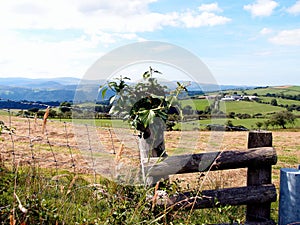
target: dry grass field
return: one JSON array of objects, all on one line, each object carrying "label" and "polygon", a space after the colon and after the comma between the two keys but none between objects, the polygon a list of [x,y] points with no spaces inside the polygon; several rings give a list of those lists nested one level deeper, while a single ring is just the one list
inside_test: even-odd
[{"label": "dry grass field", "polygon": [[[132,131],[121,129],[94,127],[48,120],[45,133],[42,133],[42,127],[43,121],[31,119],[5,116],[0,116],[0,120],[14,129],[14,133],[11,135],[5,132],[1,135],[0,150],[1,159],[5,165],[31,165],[35,164],[42,168],[73,171],[77,173],[97,173],[112,174],[112,164],[117,162],[123,166],[123,170],[127,171],[131,167],[138,167],[139,159],[139,155],[137,141],[137,135]],[[219,132],[214,133],[203,131],[172,131],[165,133],[166,148],[169,155],[190,153],[217,150],[246,150],[247,144],[248,132]],[[278,156],[278,163],[273,168],[273,180],[278,188],[279,178],[280,168],[285,168],[289,167],[296,168],[300,162],[300,132],[294,131],[285,131],[273,131],[273,145],[276,149]],[[207,176],[205,186],[212,188],[216,188],[242,185],[246,182],[244,169],[236,170],[212,172]],[[199,175],[176,175],[191,185],[195,183]]]},{"label": "dry grass field", "polygon": [[[133,131],[122,128],[97,127],[83,124],[67,123],[48,120],[45,131],[42,133],[43,120],[39,120],[7,116],[2,114],[0,120],[7,126],[12,128],[13,132],[3,130],[0,139],[0,165],[12,170],[14,176],[3,176],[6,197],[1,199],[3,207],[8,207],[0,213],[0,221],[3,220],[12,222],[14,218],[22,224],[34,224],[42,219],[55,221],[51,224],[62,224],[66,221],[74,221],[70,224],[86,224],[86,221],[97,221],[89,224],[107,224],[102,221],[109,221],[109,224],[120,224],[115,221],[124,221],[124,216],[131,221],[157,221],[151,210],[147,212],[149,202],[142,198],[137,198],[135,202],[127,202],[124,196],[132,194],[126,186],[120,185],[115,182],[106,182],[103,176],[116,179],[123,182],[127,180],[132,185],[134,175],[139,174],[139,155],[137,134]],[[165,142],[167,153],[171,155],[177,155],[219,150],[234,150],[247,151],[247,144],[248,132],[217,132],[213,133],[206,131],[173,131],[165,133]],[[184,191],[192,189],[197,190],[214,189],[246,185],[246,169],[229,170],[179,175],[170,176],[171,184],[176,184],[176,190]],[[273,131],[273,145],[276,149],[278,157],[278,162],[273,168],[273,182],[279,189],[279,180],[280,168],[292,167],[296,168],[300,162],[300,132],[296,130],[286,131]],[[181,212],[176,212],[171,219],[177,221],[182,221],[186,224],[198,224],[190,221],[203,221],[208,224],[232,221],[245,221],[244,206],[213,209],[196,210],[188,213],[188,217],[183,219]],[[30,210],[31,214],[26,215],[19,211],[15,216],[10,213],[14,211],[15,201],[12,193],[17,193],[21,199]],[[271,216],[275,221],[278,217],[278,202],[272,203]],[[146,190],[137,184],[134,194],[138,196]],[[164,218],[167,225],[167,212]],[[3,175],[6,169],[0,171]],[[137,190],[141,187],[143,192]],[[113,217],[117,215],[122,217]]]}]

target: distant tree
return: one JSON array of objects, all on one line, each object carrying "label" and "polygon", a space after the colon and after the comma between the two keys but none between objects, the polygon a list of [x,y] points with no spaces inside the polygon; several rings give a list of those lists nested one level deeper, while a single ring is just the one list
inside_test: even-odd
[{"label": "distant tree", "polygon": [[272,125],[276,125],[280,126],[284,129],[286,129],[286,124],[294,124],[295,120],[296,120],[296,116],[292,113],[288,111],[282,111],[274,114],[271,118],[271,123]]},{"label": "distant tree", "polygon": [[228,120],[225,125],[230,126],[228,127],[233,127],[234,126],[232,120]]},{"label": "distant tree", "polygon": [[63,102],[61,103],[59,108],[62,113],[70,112],[71,110],[71,103],[69,102]]},{"label": "distant tree", "polygon": [[35,107],[33,108],[28,109],[29,112],[33,113],[33,114],[38,112],[39,110],[40,109]]},{"label": "distant tree", "polygon": [[202,110],[198,110],[195,112],[199,115],[205,114],[204,113],[204,111]]},{"label": "distant tree", "polygon": [[253,118],[263,118],[263,114],[261,113],[257,113],[253,115]]},{"label": "distant tree", "polygon": [[43,110],[39,110],[37,113],[37,117],[43,117],[45,113],[45,111]]},{"label": "distant tree", "polygon": [[246,101],[250,101],[250,98],[248,97],[244,97],[243,100]]},{"label": "distant tree", "polygon": [[55,118],[57,116],[57,112],[54,110],[50,108],[49,113],[49,118]]},{"label": "distant tree", "polygon": [[238,117],[240,119],[247,119],[251,118],[251,115],[246,113],[243,114],[239,113],[235,115],[237,116],[235,117]]},{"label": "distant tree", "polygon": [[263,125],[263,123],[259,121],[255,123],[257,124],[256,125],[258,129],[259,131]]},{"label": "distant tree", "polygon": [[228,115],[228,117],[234,119],[235,117],[235,112],[230,112]]},{"label": "distant tree", "polygon": [[276,99],[272,99],[270,104],[273,106],[278,106],[278,104]]},{"label": "distant tree", "polygon": [[266,120],[262,123],[264,123],[264,126],[267,131],[269,129],[267,128],[271,125],[271,121],[270,120]]}]

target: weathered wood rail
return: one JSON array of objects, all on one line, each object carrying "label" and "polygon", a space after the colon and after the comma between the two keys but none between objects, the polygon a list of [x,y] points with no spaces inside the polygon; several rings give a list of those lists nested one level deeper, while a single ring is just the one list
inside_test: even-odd
[{"label": "weathered wood rail", "polygon": [[[196,209],[218,207],[224,205],[247,205],[246,218],[246,224],[275,224],[270,218],[271,202],[276,201],[277,197],[276,188],[271,182],[271,167],[276,164],[277,160],[276,150],[272,147],[272,133],[268,132],[250,132],[248,138],[248,145],[249,149],[217,152],[174,156],[170,156],[163,159],[159,158],[154,158],[142,159],[142,164],[146,175],[150,177],[165,177],[169,175],[178,174],[232,169],[243,168],[248,168],[247,173],[247,186],[243,187],[229,188],[214,190],[205,190],[195,196],[190,192],[178,194],[169,198],[167,202],[167,206],[175,210],[182,209]],[[206,160],[208,163],[202,162]]]}]

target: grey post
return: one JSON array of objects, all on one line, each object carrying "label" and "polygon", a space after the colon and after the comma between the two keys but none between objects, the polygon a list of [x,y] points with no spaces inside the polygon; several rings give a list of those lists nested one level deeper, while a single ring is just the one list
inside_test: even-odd
[{"label": "grey post", "polygon": [[279,213],[278,224],[281,225],[286,225],[291,224],[296,225],[296,224],[300,225],[300,167],[299,165],[299,169],[289,168],[282,168],[280,172],[280,186],[279,209]]}]

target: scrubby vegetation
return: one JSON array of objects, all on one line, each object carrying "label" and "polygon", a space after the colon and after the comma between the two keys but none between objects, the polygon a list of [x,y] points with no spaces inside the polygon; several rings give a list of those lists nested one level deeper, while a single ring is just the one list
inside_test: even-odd
[{"label": "scrubby vegetation", "polygon": [[[1,224],[105,224],[109,225],[114,224],[195,224],[226,222],[240,222],[244,221],[244,207],[235,207],[229,206],[208,210],[195,210],[190,212],[184,211],[173,211],[163,205],[157,205],[153,198],[155,194],[155,187],[146,189],[142,186],[123,186],[108,180],[98,177],[97,183],[90,183],[88,175],[77,175],[69,173],[65,171],[61,171],[59,175],[54,175],[44,170],[27,167],[18,168],[18,171],[12,171],[1,166],[0,179],[0,191],[1,195],[0,204],[0,218]],[[180,185],[175,182],[162,184],[160,188],[170,194],[180,191]]]}]

